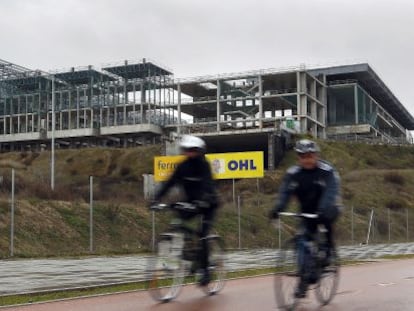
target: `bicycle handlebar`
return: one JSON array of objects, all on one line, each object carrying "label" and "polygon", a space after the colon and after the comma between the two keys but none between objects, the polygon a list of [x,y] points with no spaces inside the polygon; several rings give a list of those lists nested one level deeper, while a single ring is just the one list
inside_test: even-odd
[{"label": "bicycle handlebar", "polygon": [[318,214],[306,213],[301,213],[283,212],[279,212],[281,213],[277,213],[281,216],[286,216],[299,217],[304,218],[315,219],[319,218],[319,216]]},{"label": "bicycle handlebar", "polygon": [[197,206],[191,203],[185,202],[175,202],[177,203],[168,204],[162,203],[158,203],[150,206],[149,209],[155,211],[160,211],[166,208],[169,208],[178,210],[194,212],[197,210]]}]

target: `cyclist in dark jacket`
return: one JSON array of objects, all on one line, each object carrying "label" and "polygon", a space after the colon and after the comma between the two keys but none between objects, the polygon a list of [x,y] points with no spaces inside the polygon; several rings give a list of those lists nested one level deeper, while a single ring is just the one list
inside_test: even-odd
[{"label": "cyclist in dark jacket", "polygon": [[[310,140],[304,139],[297,142],[295,149],[298,155],[298,165],[293,166],[288,169],[279,190],[278,202],[270,215],[274,219],[278,218],[278,213],[285,210],[291,196],[296,195],[303,213],[315,213],[319,215],[318,220],[313,220],[307,219],[303,221],[303,226],[306,234],[312,235],[316,233],[318,224],[322,224],[326,227],[327,253],[327,259],[328,263],[334,249],[333,230],[333,224],[336,220],[340,212],[339,197],[340,180],[337,172],[332,165],[325,161],[319,159],[319,148],[317,144]],[[297,297],[304,297],[307,287],[306,280],[301,280],[296,293]]]},{"label": "cyclist in dark jacket", "polygon": [[[208,263],[209,251],[207,241],[203,238],[207,236],[212,226],[218,204],[218,199],[215,182],[212,177],[210,165],[205,157],[206,144],[201,138],[189,135],[185,135],[180,142],[180,147],[182,152],[187,158],[177,166],[174,172],[167,182],[163,184],[154,197],[155,201],[160,200],[168,191],[172,186],[181,186],[186,197],[186,201],[194,203],[198,206],[198,215],[202,215],[202,219],[200,232],[202,251],[200,264],[203,271],[203,275],[199,281],[200,285],[204,286],[208,284],[210,280],[208,268]],[[186,215],[182,214],[183,218],[194,217],[197,215]]]}]

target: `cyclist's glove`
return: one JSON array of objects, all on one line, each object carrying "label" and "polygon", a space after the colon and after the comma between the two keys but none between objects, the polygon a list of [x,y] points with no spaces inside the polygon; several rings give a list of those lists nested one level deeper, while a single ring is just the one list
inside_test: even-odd
[{"label": "cyclist's glove", "polygon": [[151,199],[148,203],[147,207],[150,208],[155,206],[159,204],[159,201],[154,199],[152,201]]},{"label": "cyclist's glove", "polygon": [[202,200],[193,200],[192,203],[198,208],[204,209],[206,208],[210,208],[210,203],[206,201]]},{"label": "cyclist's glove", "polygon": [[278,219],[279,217],[279,211],[276,209],[272,209],[269,213],[269,218],[272,219]]}]

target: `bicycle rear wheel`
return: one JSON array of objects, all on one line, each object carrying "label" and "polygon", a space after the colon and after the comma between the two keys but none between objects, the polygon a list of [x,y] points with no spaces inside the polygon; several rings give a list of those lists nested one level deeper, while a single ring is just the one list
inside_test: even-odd
[{"label": "bicycle rear wheel", "polygon": [[276,270],[274,282],[274,287],[276,300],[278,308],[285,310],[294,310],[298,304],[299,300],[295,296],[295,292],[300,280],[300,275],[298,270],[297,243],[295,237],[287,241],[278,252],[276,263]]},{"label": "bicycle rear wheel", "polygon": [[225,262],[225,249],[223,240],[219,236],[215,235],[211,235],[207,237],[209,248],[210,255],[209,258],[209,265],[210,283],[206,286],[202,287],[203,291],[208,295],[213,295],[221,291],[225,284],[226,271]]},{"label": "bicycle rear wheel", "polygon": [[185,271],[183,262],[181,258],[182,246],[182,236],[178,233],[170,233],[161,235],[157,244],[157,249],[155,254],[151,258],[149,262],[149,271],[152,275],[148,284],[148,291],[152,298],[158,301],[165,302],[175,299],[178,295],[183,284]]},{"label": "bicycle rear wheel", "polygon": [[329,265],[325,267],[321,267],[321,272],[319,281],[315,290],[315,293],[318,300],[322,305],[326,305],[332,300],[336,293],[339,281],[339,269],[340,265],[339,258],[336,252],[333,252]]}]

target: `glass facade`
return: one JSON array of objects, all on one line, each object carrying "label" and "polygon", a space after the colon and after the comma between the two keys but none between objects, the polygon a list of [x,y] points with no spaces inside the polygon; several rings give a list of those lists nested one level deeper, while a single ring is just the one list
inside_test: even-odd
[{"label": "glass facade", "polygon": [[355,124],[356,119],[355,106],[355,84],[351,84],[349,85],[344,85],[332,87],[328,88],[328,124],[332,126],[343,125]]},{"label": "glass facade", "polygon": [[375,128],[378,107],[377,105],[367,94],[361,87],[357,86],[358,106],[358,119],[359,123],[366,124],[370,124],[374,126]]}]

